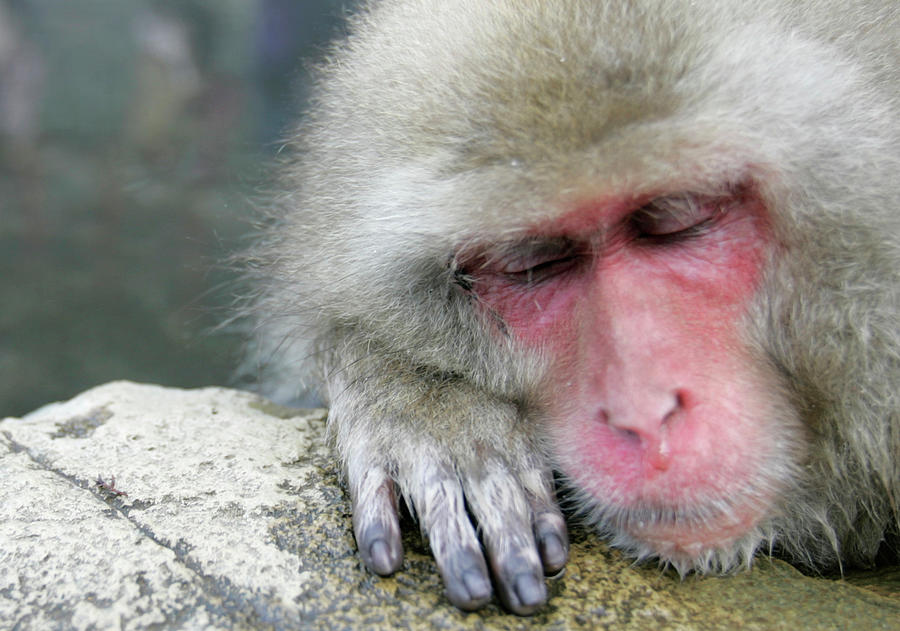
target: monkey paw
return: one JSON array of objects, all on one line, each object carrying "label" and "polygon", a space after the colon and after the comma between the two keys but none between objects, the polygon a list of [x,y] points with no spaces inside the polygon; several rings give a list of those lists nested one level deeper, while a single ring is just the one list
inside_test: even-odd
[{"label": "monkey paw", "polygon": [[[360,444],[347,455],[348,479],[352,497],[354,530],[362,558],[370,570],[382,576],[398,571],[403,558],[398,517],[398,488],[418,518],[423,532],[427,536],[451,603],[464,610],[475,610],[488,602],[492,593],[491,576],[503,606],[519,615],[531,614],[546,601],[547,593],[544,576],[559,573],[567,561],[568,543],[565,522],[556,504],[549,468],[533,460],[513,463],[500,452],[482,445],[457,445],[455,449],[437,449],[433,444],[420,444],[402,454],[393,453],[388,465],[377,451]],[[468,513],[478,524],[482,546]]]}]

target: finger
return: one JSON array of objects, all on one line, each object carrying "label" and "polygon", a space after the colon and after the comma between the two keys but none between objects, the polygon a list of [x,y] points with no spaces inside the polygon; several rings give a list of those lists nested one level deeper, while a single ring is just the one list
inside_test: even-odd
[{"label": "finger", "polygon": [[550,472],[532,469],[527,473],[520,475],[520,481],[526,492],[533,516],[533,531],[546,576],[555,575],[563,570],[567,561],[569,548],[566,523],[557,503]]},{"label": "finger", "polygon": [[544,579],[544,568],[532,528],[531,508],[518,479],[509,473],[507,465],[499,461],[484,462],[480,474],[467,479],[466,495],[473,513],[479,524],[500,599],[509,610],[520,615],[531,614],[544,604],[547,598],[547,591]]},{"label": "finger", "polygon": [[490,578],[482,549],[467,514],[461,486],[452,467],[433,459],[419,457],[413,474],[404,481],[404,486],[412,497],[412,502],[418,514],[423,531],[427,537],[444,583],[448,599],[456,606],[465,610],[476,610],[489,601],[492,593]]},{"label": "finger", "polygon": [[558,508],[553,508],[536,514],[534,520],[534,533],[544,570],[545,575],[550,576],[559,574],[565,567],[568,557],[568,540],[566,524]]},{"label": "finger", "polygon": [[356,462],[349,462],[347,470],[351,496],[354,530],[359,550],[365,564],[372,572],[384,576],[390,575],[399,569],[403,558],[403,554],[398,517],[397,498],[393,481],[382,467]]}]

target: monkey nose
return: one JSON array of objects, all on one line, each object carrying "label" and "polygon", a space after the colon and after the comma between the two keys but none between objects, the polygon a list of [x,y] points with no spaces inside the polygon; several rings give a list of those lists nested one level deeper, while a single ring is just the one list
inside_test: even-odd
[{"label": "monkey nose", "polygon": [[652,397],[643,399],[642,404],[632,404],[617,410],[604,409],[599,412],[599,420],[611,428],[625,440],[639,446],[643,458],[653,469],[664,471],[668,469],[671,463],[671,452],[669,440],[670,429],[678,413],[683,407],[684,396],[677,392],[672,395],[663,397],[653,401]]}]

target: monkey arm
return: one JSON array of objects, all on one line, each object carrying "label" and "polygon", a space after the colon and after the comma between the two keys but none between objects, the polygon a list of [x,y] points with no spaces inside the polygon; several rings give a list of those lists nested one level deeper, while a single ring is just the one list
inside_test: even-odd
[{"label": "monkey arm", "polygon": [[[354,530],[362,557],[371,571],[385,576],[398,570],[403,559],[398,520],[398,487],[427,538],[444,581],[448,598],[458,607],[469,610],[482,606],[490,599],[492,574],[501,602],[514,613],[529,614],[547,600],[543,573],[556,573],[565,565],[568,547],[565,523],[556,505],[549,466],[516,404],[488,395],[460,378],[436,375],[387,359],[367,345],[364,354],[349,352],[346,345],[338,362],[331,362],[326,382],[332,399],[329,427],[344,464],[352,499]],[[478,525],[484,549],[480,544],[469,513]]]}]

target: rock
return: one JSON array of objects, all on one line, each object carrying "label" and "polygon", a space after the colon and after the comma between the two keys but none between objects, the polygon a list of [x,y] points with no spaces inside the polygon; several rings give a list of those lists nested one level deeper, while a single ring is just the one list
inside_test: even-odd
[{"label": "rock", "polygon": [[588,533],[574,527],[570,564],[562,577],[550,581],[551,601],[540,613],[528,619],[509,615],[495,605],[467,615],[446,602],[433,561],[412,522],[406,523],[404,569],[392,578],[376,578],[361,566],[352,535],[348,501],[324,438],[324,411],[284,409],[248,393],[218,388],[182,390],[117,381],[91,390],[65,403],[48,405],[21,419],[4,419],[0,428],[0,629],[179,629],[216,628],[267,629],[599,629],[847,629],[864,622],[866,629],[900,629],[900,594],[897,570],[862,577],[857,583],[804,576],[783,562],[760,558],[753,570],[725,578],[678,578],[651,566],[636,567]]}]

